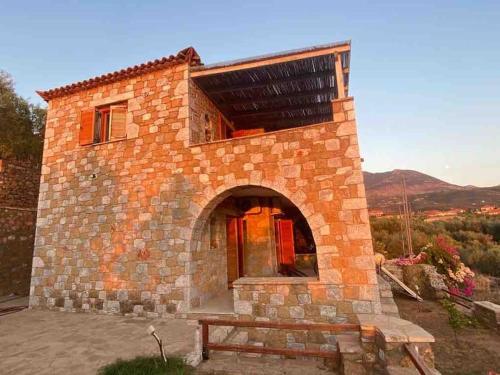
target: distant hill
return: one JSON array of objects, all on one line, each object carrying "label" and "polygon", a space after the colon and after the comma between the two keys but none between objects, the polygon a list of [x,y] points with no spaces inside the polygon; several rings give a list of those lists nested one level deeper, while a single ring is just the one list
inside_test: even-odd
[{"label": "distant hill", "polygon": [[402,196],[402,187],[401,182],[403,177],[405,178],[409,200],[413,210],[418,211],[437,209],[442,210],[452,208],[469,209],[491,204],[500,206],[500,186],[482,188],[469,185],[465,186],[454,185],[423,173],[411,170],[395,170],[388,172],[374,173],[364,172],[364,177],[369,209],[380,209],[386,212],[397,212]]}]

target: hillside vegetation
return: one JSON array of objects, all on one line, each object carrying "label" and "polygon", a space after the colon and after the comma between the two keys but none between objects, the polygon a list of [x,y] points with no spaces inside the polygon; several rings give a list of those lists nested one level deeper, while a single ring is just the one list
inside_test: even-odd
[{"label": "hillside vegetation", "polygon": [[435,210],[444,210],[453,208],[468,209],[477,209],[484,205],[498,205],[500,201],[500,186],[488,187],[462,186],[451,184],[420,172],[409,170],[395,170],[388,172],[374,173],[364,172],[364,177],[369,209],[380,209],[387,213],[393,213],[398,212],[398,207],[401,203],[402,195],[402,179],[405,179],[409,201],[414,211]]},{"label": "hillside vegetation", "polygon": [[[438,235],[445,238],[457,248],[464,263],[473,269],[482,273],[494,276],[500,276],[500,217],[468,214],[449,221],[426,222],[423,217],[413,217],[412,222],[412,243],[415,254],[419,253],[426,245],[434,241]],[[388,258],[397,258],[403,256],[402,247],[401,224],[399,219],[391,217],[371,218],[371,224],[374,250],[383,254]]]}]

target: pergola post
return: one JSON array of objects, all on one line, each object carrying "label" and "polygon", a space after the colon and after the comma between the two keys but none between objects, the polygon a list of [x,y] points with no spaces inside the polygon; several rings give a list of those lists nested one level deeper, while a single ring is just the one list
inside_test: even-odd
[{"label": "pergola post", "polygon": [[341,57],[341,53],[336,53],[334,54],[335,66],[335,74],[337,90],[337,99],[340,99],[345,98],[345,92],[344,77],[342,64]]}]

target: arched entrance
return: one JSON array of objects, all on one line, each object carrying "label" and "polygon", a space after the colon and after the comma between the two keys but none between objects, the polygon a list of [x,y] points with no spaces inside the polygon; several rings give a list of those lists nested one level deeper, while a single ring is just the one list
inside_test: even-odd
[{"label": "arched entrance", "polygon": [[[230,188],[210,201],[196,220],[191,241],[191,260],[190,297],[191,307],[196,308],[222,296],[230,296],[233,282],[242,277],[264,278],[269,277],[314,277],[318,275],[315,243],[313,233],[306,219],[298,207],[282,194],[272,189],[260,186],[247,185]],[[223,303],[220,299],[217,304]]]}]

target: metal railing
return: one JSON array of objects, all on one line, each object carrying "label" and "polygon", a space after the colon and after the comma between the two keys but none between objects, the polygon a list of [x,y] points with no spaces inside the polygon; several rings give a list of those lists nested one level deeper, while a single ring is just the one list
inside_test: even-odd
[{"label": "metal railing", "polygon": [[276,348],[237,344],[213,343],[209,342],[209,326],[226,326],[250,328],[263,328],[291,330],[325,331],[334,333],[351,332],[359,332],[361,328],[359,324],[347,324],[293,323],[262,322],[258,321],[242,321],[209,319],[203,319],[198,321],[202,328],[202,355],[204,360],[209,359],[209,354],[210,350],[221,351],[227,351],[266,354],[300,356],[308,356],[334,359],[338,359],[338,345],[337,352],[316,350],[283,348]]}]

